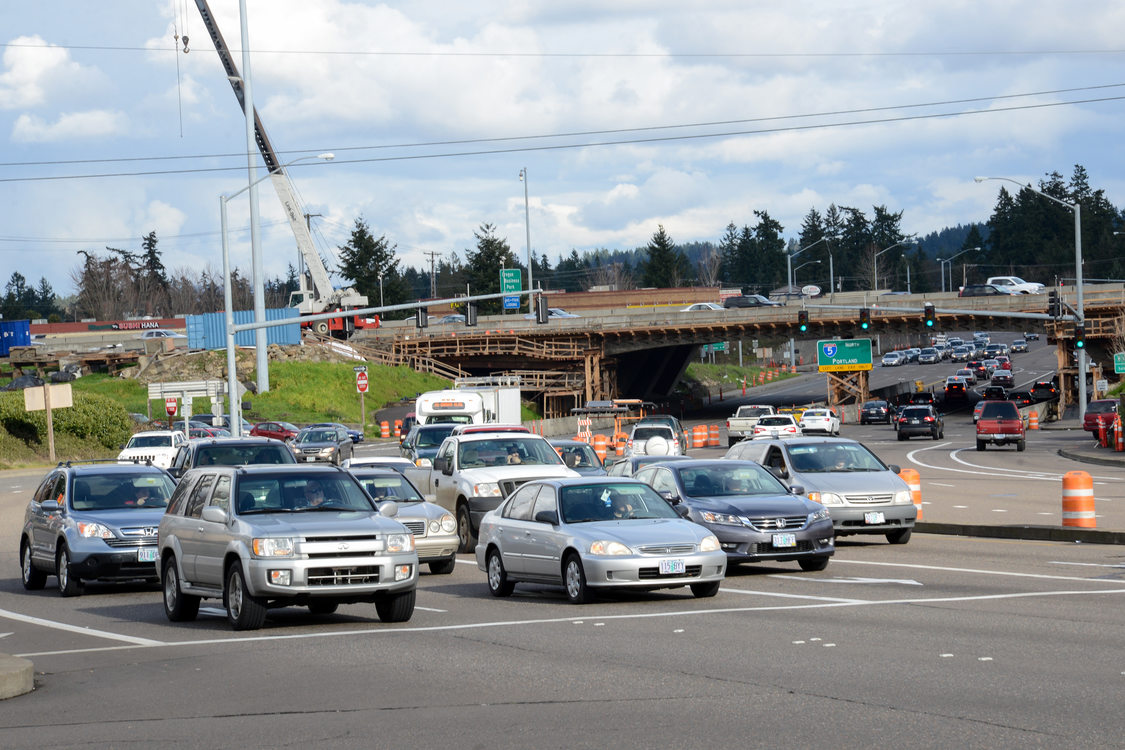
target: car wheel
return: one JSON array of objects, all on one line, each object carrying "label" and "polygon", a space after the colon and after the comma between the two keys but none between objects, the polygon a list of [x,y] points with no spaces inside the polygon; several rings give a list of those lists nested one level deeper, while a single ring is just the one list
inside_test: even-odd
[{"label": "car wheel", "polygon": [[910,539],[912,532],[912,528],[906,528],[885,534],[889,544],[906,544]]},{"label": "car wheel", "polygon": [[939,432],[935,429],[932,433],[932,439],[935,441],[939,439]]},{"label": "car wheel", "polygon": [[937,440],[938,439],[944,439],[944,429],[942,428],[939,432]]},{"label": "car wheel", "polygon": [[314,324],[314,329],[317,334],[323,335],[327,335],[329,331],[329,327],[327,321],[320,321]]},{"label": "car wheel", "polygon": [[405,622],[410,620],[415,609],[416,589],[411,590],[387,596],[376,601],[375,606],[380,620],[387,623],[398,622]]},{"label": "car wheel", "polygon": [[69,552],[64,544],[59,550],[56,559],[56,574],[59,592],[64,597],[71,597],[81,595],[82,591],[82,583],[80,577],[71,574]]},{"label": "car wheel", "polygon": [[708,598],[716,596],[720,588],[721,580],[711,582],[691,584],[690,587],[692,594],[697,598]]},{"label": "car wheel", "polygon": [[47,574],[34,566],[30,549],[30,545],[25,539],[21,545],[20,555],[21,569],[21,576],[23,585],[26,590],[40,590],[44,588],[47,578]]},{"label": "car wheel", "polygon": [[330,615],[336,612],[339,606],[339,602],[333,600],[323,599],[314,599],[309,601],[308,608],[311,614],[321,616],[326,615]]},{"label": "car wheel", "polygon": [[897,437],[899,441],[903,441],[908,439],[906,435],[900,431],[899,431]]},{"label": "car wheel", "polygon": [[564,583],[568,599],[572,604],[582,604],[587,602],[591,599],[581,560],[577,554],[571,553],[564,562]]},{"label": "car wheel", "polygon": [[459,552],[468,553],[474,552],[477,541],[476,537],[472,530],[471,517],[468,509],[465,505],[461,505],[458,509],[457,515],[458,527],[458,535],[460,542]]},{"label": "car wheel", "polygon": [[431,574],[440,575],[450,574],[454,571],[456,563],[456,558],[449,558],[451,559],[432,562],[429,563],[429,569]]},{"label": "car wheel", "polygon": [[803,571],[811,572],[816,571],[822,571],[827,568],[829,561],[829,556],[817,556],[813,557],[803,558],[798,561],[800,566]]},{"label": "car wheel", "polygon": [[1020,439],[1017,443],[1017,451],[1021,452],[1025,451],[1026,443],[1025,439]]},{"label": "car wheel", "polygon": [[976,443],[976,450],[979,451],[984,451],[985,449],[985,442],[981,440],[977,440]]},{"label": "car wheel", "polygon": [[196,619],[200,602],[200,597],[183,593],[181,589],[175,559],[172,555],[164,561],[162,577],[163,585],[163,604],[167,619],[172,622],[189,621]]},{"label": "car wheel", "polygon": [[244,576],[240,562],[235,561],[230,567],[227,574],[224,596],[228,621],[235,630],[252,630],[259,629],[264,622],[267,609],[260,599],[250,594]]},{"label": "car wheel", "polygon": [[486,567],[488,588],[491,594],[496,597],[506,597],[511,595],[514,589],[514,582],[508,580],[503,564],[501,555],[497,549],[489,549]]}]

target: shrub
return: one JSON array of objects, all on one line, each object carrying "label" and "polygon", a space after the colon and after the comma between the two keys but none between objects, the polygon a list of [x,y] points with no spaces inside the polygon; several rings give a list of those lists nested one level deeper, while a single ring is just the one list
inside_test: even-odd
[{"label": "shrub", "polygon": [[[113,399],[94,394],[73,391],[73,407],[52,410],[52,418],[57,440],[60,435],[69,435],[82,440],[92,440],[107,448],[115,449],[127,440],[132,431],[131,419],[125,409]],[[24,443],[34,450],[48,442],[45,411],[27,412],[24,407],[24,392],[8,392],[0,394],[0,426],[9,433],[11,437]]]}]

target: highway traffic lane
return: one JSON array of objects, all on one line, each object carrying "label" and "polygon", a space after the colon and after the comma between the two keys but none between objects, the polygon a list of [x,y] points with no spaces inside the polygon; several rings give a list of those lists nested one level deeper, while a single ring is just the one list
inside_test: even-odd
[{"label": "highway traffic lane", "polygon": [[[183,739],[207,746],[305,740],[368,746],[432,745],[469,736],[486,746],[604,746],[607,737],[633,745],[700,747],[756,737],[772,743],[834,740],[847,746],[869,741],[872,730],[906,745],[982,744],[1115,742],[1124,724],[1115,704],[1121,677],[1122,586],[1115,550],[1089,545],[990,542],[922,536],[906,547],[857,544],[821,573],[803,574],[753,566],[730,577],[718,598],[704,602],[668,594],[614,597],[580,608],[533,588],[532,595],[499,602],[485,594],[483,582],[464,582],[460,565],[452,583],[475,588],[458,596],[469,615],[452,629],[423,629],[419,618],[402,626],[357,628],[346,618],[256,635],[238,634],[180,645],[35,657],[41,685],[38,693],[5,704],[11,709],[35,699],[34,710],[0,712],[6,747],[39,747],[82,740],[96,744]],[[449,587],[436,577],[423,580],[423,589]]]}]

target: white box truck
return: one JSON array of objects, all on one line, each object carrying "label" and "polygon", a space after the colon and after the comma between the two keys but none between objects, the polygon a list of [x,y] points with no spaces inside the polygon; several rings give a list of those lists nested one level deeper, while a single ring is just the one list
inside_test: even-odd
[{"label": "white box truck", "polygon": [[514,424],[521,424],[521,396],[519,376],[460,377],[454,381],[454,390],[463,393],[473,393],[479,395],[483,402],[484,414],[483,423]]}]

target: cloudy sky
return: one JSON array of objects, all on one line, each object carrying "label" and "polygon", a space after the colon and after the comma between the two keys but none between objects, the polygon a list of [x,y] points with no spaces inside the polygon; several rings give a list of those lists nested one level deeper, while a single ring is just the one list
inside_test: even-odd
[{"label": "cloudy sky", "polygon": [[[427,251],[463,253],[482,223],[491,223],[521,257],[525,251],[524,187],[518,173],[527,167],[532,248],[554,260],[572,249],[640,247],[661,224],[675,241],[719,240],[727,223],[753,224],[753,210],[767,210],[793,238],[810,208],[883,205],[904,212],[903,229],[918,234],[988,217],[1001,183],[974,184],[975,174],[1032,180],[1082,164],[1115,205],[1125,205],[1125,155],[1122,134],[1125,88],[1125,5],[1081,0],[788,0],[497,2],[322,0],[246,0],[253,95],[268,134],[283,161],[333,151],[335,162],[292,166],[290,173],[325,256],[345,242],[357,216],[396,245],[403,264],[428,268]],[[156,231],[167,268],[221,269],[218,198],[247,185],[245,123],[193,0],[43,0],[21,3],[0,2],[0,284],[18,270],[33,284],[45,276],[59,294],[70,294],[79,251],[139,247],[142,235]],[[266,274],[281,277],[297,257],[292,235],[268,179],[259,189]],[[235,264],[250,272],[246,194],[230,203]],[[239,4],[234,0],[209,0],[240,68]]]}]

